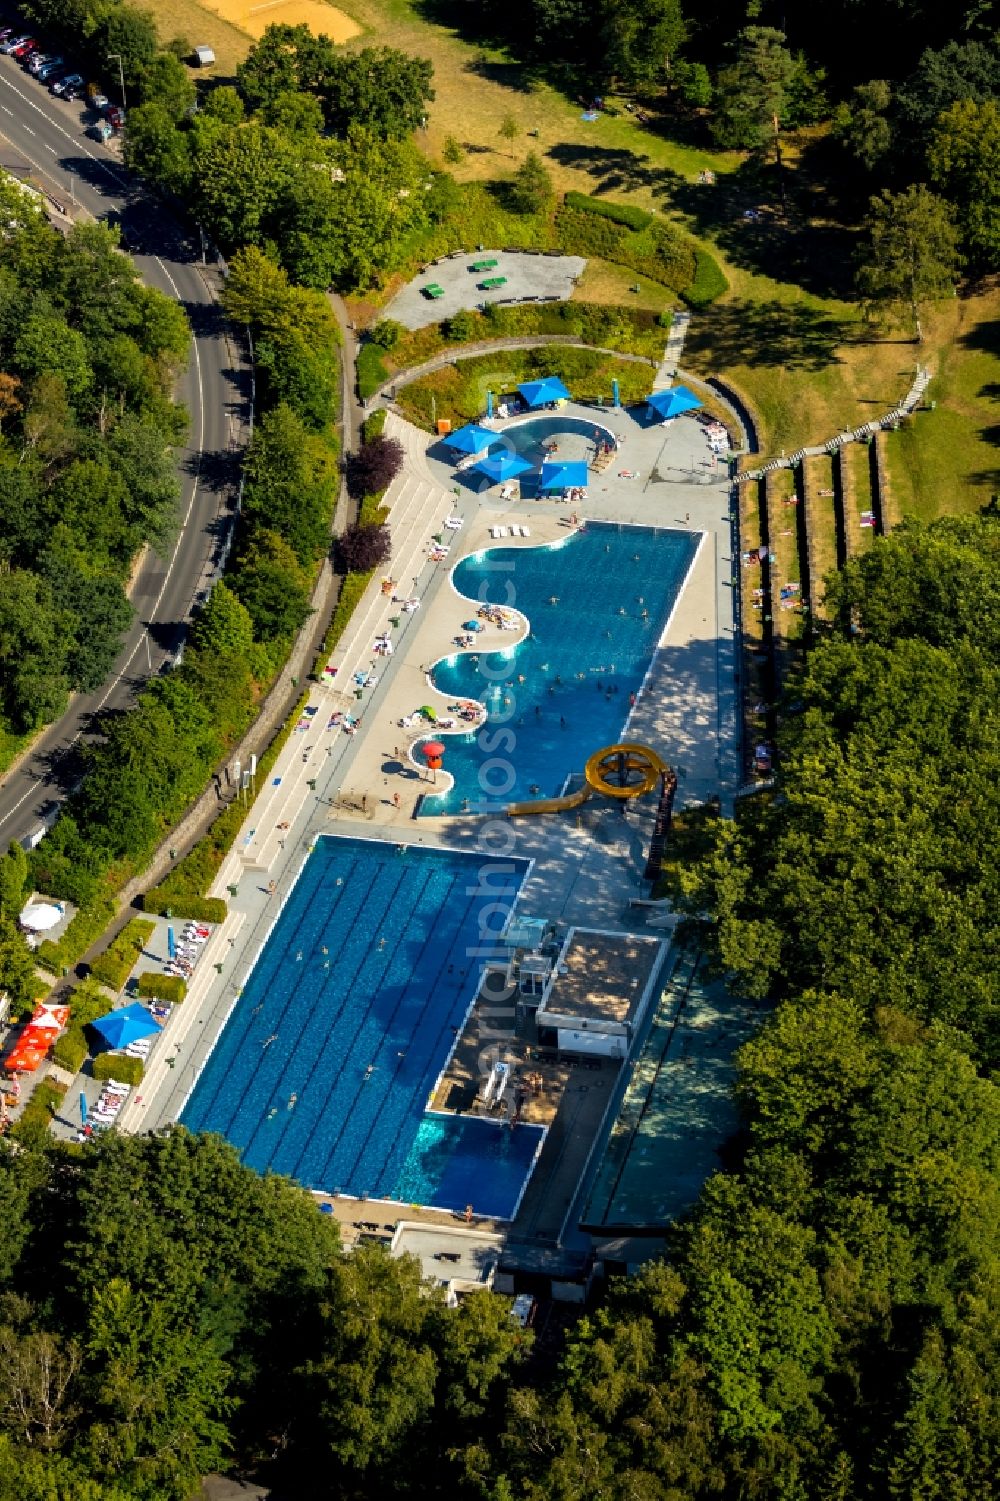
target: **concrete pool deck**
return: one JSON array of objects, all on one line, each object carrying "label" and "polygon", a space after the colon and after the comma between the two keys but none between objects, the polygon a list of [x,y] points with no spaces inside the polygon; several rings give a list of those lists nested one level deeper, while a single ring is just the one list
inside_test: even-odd
[{"label": "concrete pool deck", "polygon": [[[286,744],[212,890],[229,901],[230,916],[213,938],[213,955],[198,967],[187,998],[171,1019],[141,1086],[122,1113],[122,1130],[152,1130],[177,1118],[317,835],[338,834],[460,849],[483,848],[484,820],[471,816],[413,819],[414,801],[428,786],[425,773],[393,754],[405,742],[396,720],[424,702],[438,702],[423,670],[446,651],[467,613],[450,585],[450,569],[462,556],[490,545],[489,527],[514,523],[530,528],[530,538],[504,538],[499,546],[534,546],[564,535],[571,509],[588,518],[689,529],[704,534],[630,723],[630,735],[653,744],[679,772],[678,805],[719,795],[726,810],[739,781],[735,681],[736,654],[729,487],[724,471],[708,483],[709,448],[698,424],[686,417],[659,427],[643,427],[628,412],[569,407],[568,412],[622,433],[624,452],[575,507],[552,501],[506,502],[493,490],[481,499],[464,490],[458,499],[445,484],[450,474],[426,456],[431,437],[390,413],[386,431],[402,439],[407,461],[387,497],[395,547],[389,569],[401,596],[419,595],[421,608],[401,617],[392,658],[372,658],[372,641],[398,608],[372,584],[333,660],[340,680],[313,685],[309,703],[316,713]],[[649,932],[629,900],[645,894],[642,871],[655,811],[652,798],[630,807],[627,816],[594,800],[575,814],[490,822],[512,841],[508,853],[534,861],[518,910],[564,923],[621,931]],[[358,701],[343,680],[374,660],[379,682]],[[331,714],[346,711],[361,715],[355,735],[324,727]],[[426,548],[436,532],[452,542],[446,564],[430,564]],[[702,477],[690,485],[661,476],[697,467]],[[440,530],[448,513],[464,518],[456,532]],[[519,639],[490,628],[490,645]],[[637,480],[619,479],[618,468],[638,472]]]}]

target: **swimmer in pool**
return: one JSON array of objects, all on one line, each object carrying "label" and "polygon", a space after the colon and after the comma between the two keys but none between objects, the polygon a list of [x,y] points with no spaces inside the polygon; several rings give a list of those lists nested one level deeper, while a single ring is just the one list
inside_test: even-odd
[{"label": "swimmer in pool", "polygon": [[381,952],[386,946],[386,941],[384,937],[379,939],[378,947]]},{"label": "swimmer in pool", "polygon": [[277,1113],[277,1107],[272,1107],[269,1111],[267,1117],[269,1120],[275,1117]]},{"label": "swimmer in pool", "polygon": [[262,1049],[267,1047],[277,1040],[279,1034],[275,1033],[269,1036],[262,1044]]},{"label": "swimmer in pool", "polygon": [[298,1098],[297,1093],[293,1092],[289,1097],[287,1104],[287,1109],[290,1110],[294,1108]]},{"label": "swimmer in pool", "polygon": [[370,1063],[367,1067],[363,1078],[367,1081],[372,1075],[375,1068],[374,1064]]}]

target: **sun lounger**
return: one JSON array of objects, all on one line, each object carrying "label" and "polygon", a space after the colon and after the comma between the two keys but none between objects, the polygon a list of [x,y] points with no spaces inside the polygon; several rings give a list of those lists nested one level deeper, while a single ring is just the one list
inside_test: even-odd
[{"label": "sun lounger", "polygon": [[450,516],[445,518],[443,523],[444,527],[453,530],[460,529],[464,523],[462,517],[456,517]]},{"label": "sun lounger", "polygon": [[498,526],[489,528],[491,537],[495,540],[498,539],[507,537],[507,528],[504,526]]}]

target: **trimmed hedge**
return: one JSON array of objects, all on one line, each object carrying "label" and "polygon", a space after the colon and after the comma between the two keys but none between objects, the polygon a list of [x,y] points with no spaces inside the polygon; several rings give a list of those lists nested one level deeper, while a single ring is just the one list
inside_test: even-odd
[{"label": "trimmed hedge", "polygon": [[568,252],[588,257],[598,257],[633,270],[675,291],[691,285],[695,277],[696,244],[670,224],[655,219],[643,230],[634,230],[599,215],[564,204],[557,213],[556,226],[561,247]]},{"label": "trimmed hedge", "polygon": [[686,304],[694,310],[704,309],[727,291],[729,284],[721,268],[709,252],[699,249],[695,256],[695,272],[691,285],[681,291],[680,295]]},{"label": "trimmed hedge", "polygon": [[368,443],[376,437],[381,436],[384,430],[388,410],[382,407],[373,412],[364,420],[361,430],[361,439],[363,443]]},{"label": "trimmed hedge", "polygon": [[144,1064],[140,1058],[109,1052],[102,1052],[95,1057],[92,1069],[93,1077],[97,1080],[112,1080],[123,1084],[138,1085],[142,1080],[144,1073]]},{"label": "trimmed hedge", "polygon": [[566,192],[564,203],[569,207],[606,218],[636,231],[644,230],[653,221],[653,215],[637,206],[623,204],[587,195],[574,191]]},{"label": "trimmed hedge", "polygon": [[225,920],[228,912],[228,905],[223,899],[169,892],[164,894],[162,886],[150,889],[142,899],[143,909],[164,916],[220,924]]},{"label": "trimmed hedge", "polygon": [[79,909],[58,941],[44,940],[37,949],[35,956],[38,963],[55,976],[63,976],[101,935],[114,917],[116,908],[112,899],[100,899],[90,906]]},{"label": "trimmed hedge", "polygon": [[115,1004],[94,978],[87,978],[66,998],[71,1012],[67,1029],[57,1040],[53,1048],[52,1057],[56,1063],[72,1072],[77,1072],[90,1052],[90,1045],[85,1030],[87,1026],[112,1010]]},{"label": "trimmed hedge", "polygon": [[186,995],[187,988],[185,980],[180,976],[162,974],[154,972],[142,972],[137,979],[137,993],[141,998],[160,999],[176,1003],[183,1001]]},{"label": "trimmed hedge", "polygon": [[387,350],[372,342],[365,342],[359,350],[356,362],[356,377],[359,397],[364,400],[371,396],[389,377],[389,372],[384,362]]},{"label": "trimmed hedge", "polygon": [[114,941],[93,963],[91,970],[93,977],[116,991],[121,991],[136,963],[139,954],[155,930],[155,924],[141,919],[133,919],[128,922]]},{"label": "trimmed hedge", "polygon": [[36,1084],[21,1115],[11,1128],[11,1135],[17,1138],[35,1138],[47,1135],[50,1124],[67,1092],[67,1087],[50,1078],[45,1078]]}]

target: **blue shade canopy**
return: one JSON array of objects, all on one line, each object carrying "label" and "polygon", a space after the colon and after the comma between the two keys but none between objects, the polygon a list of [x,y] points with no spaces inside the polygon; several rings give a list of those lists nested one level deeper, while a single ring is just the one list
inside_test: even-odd
[{"label": "blue shade canopy", "polygon": [[497,438],[497,434],[475,423],[470,423],[445,437],[445,443],[451,448],[470,454],[485,451]]},{"label": "blue shade canopy", "polygon": [[122,1047],[140,1038],[158,1032],[160,1028],[145,1007],[138,1003],[132,1003],[126,1007],[116,1010],[93,1022],[93,1027],[113,1049]]},{"label": "blue shade canopy", "polygon": [[540,489],[545,490],[556,490],[574,487],[585,487],[588,483],[588,470],[586,461],[573,461],[569,462],[547,462],[542,465]]},{"label": "blue shade canopy", "polygon": [[487,476],[494,482],[501,482],[533,468],[531,463],[515,453],[501,452],[478,461],[474,468]]},{"label": "blue shade canopy", "polygon": [[549,377],[541,380],[524,383],[517,388],[529,407],[534,408],[554,401],[570,399],[570,392],[559,377]]},{"label": "blue shade canopy", "polygon": [[652,393],[646,400],[648,405],[663,419],[671,418],[690,410],[699,408],[704,404],[685,386],[677,386]]}]

